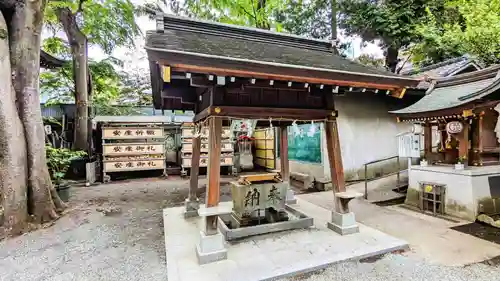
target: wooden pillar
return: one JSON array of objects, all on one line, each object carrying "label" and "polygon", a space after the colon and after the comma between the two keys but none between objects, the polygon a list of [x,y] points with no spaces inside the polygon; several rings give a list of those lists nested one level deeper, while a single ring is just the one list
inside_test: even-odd
[{"label": "wooden pillar", "polygon": [[469,123],[467,119],[462,122],[463,126],[463,130],[460,134],[459,147],[459,158],[464,158],[466,159],[464,163],[462,164],[466,165],[468,164],[469,156],[469,127]]},{"label": "wooden pillar", "polygon": [[[344,172],[343,168],[341,152],[339,136],[338,128],[336,120],[333,118],[325,122],[325,127],[327,150],[328,156],[333,189],[334,194],[340,192],[346,192],[345,183]],[[340,213],[344,213],[342,206],[339,199],[334,195],[335,201],[335,211]]]},{"label": "wooden pillar", "polygon": [[192,157],[191,161],[190,180],[190,184],[189,191],[188,200],[192,202],[197,200],[197,196],[196,193],[198,188],[199,168],[200,161],[201,143],[201,136],[197,135],[199,136],[193,138],[192,141]]},{"label": "wooden pillar", "polygon": [[[220,171],[221,145],[222,123],[222,118],[209,117],[209,155],[207,172],[208,178],[208,182],[206,196],[206,207],[214,207],[218,205],[220,200]],[[217,216],[209,216],[205,218],[205,233],[208,235],[212,235],[217,233]]]},{"label": "wooden pillar", "polygon": [[478,146],[479,152],[481,152],[482,153],[484,148],[483,147],[484,129],[484,125],[483,114],[480,114],[478,122]]},{"label": "wooden pillar", "polygon": [[424,126],[424,157],[427,161],[428,156],[429,158],[432,151],[432,127],[429,123],[425,123]]},{"label": "wooden pillar", "polygon": [[281,126],[280,129],[280,156],[281,174],[283,181],[288,182],[289,182],[290,172],[289,168],[288,149],[288,134],[287,127],[285,126]]}]

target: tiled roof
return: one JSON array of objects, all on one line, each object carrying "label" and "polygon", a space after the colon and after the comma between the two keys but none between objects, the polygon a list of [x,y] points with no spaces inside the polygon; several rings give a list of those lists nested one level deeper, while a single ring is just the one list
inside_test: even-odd
[{"label": "tiled roof", "polygon": [[40,50],[40,65],[45,68],[51,69],[61,67],[67,62],[64,60],[59,59],[53,56],[42,50]]},{"label": "tiled roof", "polygon": [[446,77],[452,74],[456,71],[470,64],[474,64],[478,69],[482,67],[474,61],[470,56],[466,55],[451,59],[438,63],[426,66],[427,67],[417,68],[413,67],[401,71],[401,74],[406,75],[416,76],[427,75],[434,78]]},{"label": "tiled roof", "polygon": [[146,41],[146,48],[162,49],[172,52],[209,55],[231,59],[239,59],[294,66],[298,66],[330,70],[368,74],[382,75],[396,78],[405,79],[405,77],[386,71],[366,66],[334,54],[331,48],[331,43],[327,41],[309,39],[270,31],[189,19],[163,15],[164,30],[148,31]]},{"label": "tiled roof", "polygon": [[413,105],[400,110],[390,112],[396,114],[411,114],[437,111],[455,107],[466,104],[473,101],[486,96],[500,89],[500,65],[496,65],[485,69],[474,72],[438,80],[434,88],[425,96]]},{"label": "tiled roof", "polygon": [[[403,75],[418,77],[426,77],[429,79],[437,79],[451,76],[469,68],[469,67],[473,68],[477,70],[482,69],[481,65],[477,63],[467,55],[455,58],[421,68],[416,68],[412,66],[405,69],[400,73]],[[430,82],[425,80],[420,82],[417,88],[422,89],[426,89],[430,87]]]}]

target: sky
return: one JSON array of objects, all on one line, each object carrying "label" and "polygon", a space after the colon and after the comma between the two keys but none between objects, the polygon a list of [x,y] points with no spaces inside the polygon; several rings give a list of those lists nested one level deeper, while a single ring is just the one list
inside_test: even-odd
[{"label": "sky", "polygon": [[[139,17],[136,21],[142,32],[142,35],[137,37],[135,41],[136,47],[135,51],[127,48],[118,48],[114,51],[113,56],[120,59],[127,60],[127,67],[132,67],[138,69],[149,71],[149,66],[144,48],[144,37],[147,30],[153,30],[156,28],[154,20],[151,20],[147,17]],[[363,46],[361,38],[355,37],[350,39],[352,40],[352,48],[350,54],[351,58],[355,58],[362,54],[369,54],[377,58],[383,58],[383,52],[376,44],[368,43]],[[106,58],[106,54],[98,46],[91,46],[89,49],[89,56],[96,60],[100,60]],[[149,0],[131,0],[135,4],[143,4]]]}]

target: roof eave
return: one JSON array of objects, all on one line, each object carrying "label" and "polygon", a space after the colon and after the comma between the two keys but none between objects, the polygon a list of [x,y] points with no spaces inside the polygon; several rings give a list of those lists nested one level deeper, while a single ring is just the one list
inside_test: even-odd
[{"label": "roof eave", "polygon": [[417,118],[434,117],[447,116],[461,114],[463,110],[469,108],[470,104],[474,102],[474,100],[467,103],[461,104],[457,106],[453,107],[440,109],[438,110],[407,113],[403,112],[401,113],[398,111],[390,111],[389,114],[399,118],[406,118],[404,119]]},{"label": "roof eave", "polygon": [[[165,49],[155,48],[145,46],[150,60],[159,62],[174,67],[185,66],[195,66],[204,68],[205,70],[210,69],[210,74],[227,76],[230,73],[247,73],[248,77],[267,79],[274,75],[279,75],[290,81],[315,83],[320,80],[323,84],[341,85],[344,84],[349,86],[370,87],[377,86],[381,89],[388,89],[415,88],[421,80],[407,77],[398,77],[375,74],[370,74],[337,70],[297,65],[258,61],[246,59],[220,56]],[[191,72],[195,72],[192,67]]]}]

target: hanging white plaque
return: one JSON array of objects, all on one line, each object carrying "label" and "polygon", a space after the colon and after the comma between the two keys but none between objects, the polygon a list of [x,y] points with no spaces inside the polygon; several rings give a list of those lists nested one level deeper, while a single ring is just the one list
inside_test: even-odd
[{"label": "hanging white plaque", "polygon": [[451,134],[454,134],[462,132],[463,128],[463,124],[461,122],[457,121],[453,121],[448,123],[447,122],[446,128],[447,132]]}]

